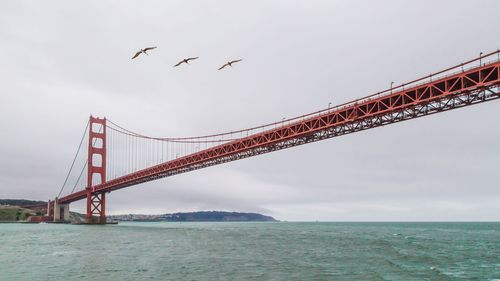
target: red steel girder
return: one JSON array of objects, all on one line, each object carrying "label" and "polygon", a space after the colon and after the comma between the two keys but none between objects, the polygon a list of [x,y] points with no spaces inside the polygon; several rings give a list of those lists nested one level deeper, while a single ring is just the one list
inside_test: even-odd
[{"label": "red steel girder", "polygon": [[[206,167],[312,142],[393,123],[496,99],[500,97],[499,89],[500,83],[500,62],[494,62],[405,89],[380,96],[359,100],[354,103],[298,121],[217,146],[170,161],[123,176],[95,186],[93,192],[108,192],[129,186]],[[85,193],[81,191],[69,195],[60,199],[63,203],[75,201],[85,198]]]}]

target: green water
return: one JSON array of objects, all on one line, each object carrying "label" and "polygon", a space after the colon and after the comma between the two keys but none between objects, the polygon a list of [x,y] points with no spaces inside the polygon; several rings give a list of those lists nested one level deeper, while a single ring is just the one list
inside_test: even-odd
[{"label": "green water", "polygon": [[128,223],[119,225],[97,226],[39,224],[0,224],[0,280],[199,280],[495,280],[500,279],[500,223],[181,223]]}]

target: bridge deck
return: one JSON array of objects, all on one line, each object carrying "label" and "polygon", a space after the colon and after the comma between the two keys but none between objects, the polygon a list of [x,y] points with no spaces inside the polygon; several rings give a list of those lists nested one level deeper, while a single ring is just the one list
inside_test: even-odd
[{"label": "bridge deck", "polygon": [[[299,145],[406,120],[499,98],[500,74],[500,63],[499,61],[477,67],[404,89],[378,96],[371,96],[334,109],[259,133],[220,145],[145,169],[103,183],[93,187],[93,193],[109,192],[129,186],[198,169]],[[68,203],[86,198],[87,192],[83,190],[58,199],[60,203]]]}]

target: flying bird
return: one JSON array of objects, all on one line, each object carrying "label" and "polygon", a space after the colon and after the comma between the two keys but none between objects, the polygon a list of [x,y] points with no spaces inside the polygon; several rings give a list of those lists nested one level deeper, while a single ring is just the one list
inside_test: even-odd
[{"label": "flying bird", "polygon": [[232,64],[242,61],[242,59],[240,59],[236,60],[230,61],[226,63],[219,68],[217,69],[220,70],[226,67],[227,66],[233,67],[232,66]]},{"label": "flying bird", "polygon": [[175,65],[173,66],[176,67],[182,64],[183,63],[189,64],[189,61],[198,59],[200,57],[194,57],[190,58],[184,59],[180,61]]},{"label": "flying bird", "polygon": [[158,47],[148,47],[143,49],[142,49],[137,52],[136,53],[132,58],[133,59],[137,58],[139,55],[143,53],[144,54],[148,55],[147,51],[152,50]]}]

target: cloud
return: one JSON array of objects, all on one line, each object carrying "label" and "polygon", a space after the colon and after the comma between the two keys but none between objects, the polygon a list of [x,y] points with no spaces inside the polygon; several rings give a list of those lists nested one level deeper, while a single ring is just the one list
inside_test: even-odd
[{"label": "cloud", "polygon": [[[20,1],[0,3],[0,78],[0,198],[53,198],[59,190],[89,115],[104,116],[132,130],[155,136],[201,135],[245,128],[299,115],[364,96],[385,88],[394,80],[398,84],[444,68],[499,47],[498,39],[490,34],[500,23],[496,12],[500,6],[495,0],[456,4],[451,1],[435,2],[421,2],[315,1],[306,3],[299,1],[217,1],[208,3],[190,0],[176,3],[157,1],[144,5],[131,1],[95,1],[68,4],[63,1]],[[497,121],[500,117],[499,104],[495,101],[484,104],[354,134],[222,165],[137,186],[111,193],[107,204],[109,213],[136,212],[150,213],[214,209],[263,212],[287,220],[498,220],[500,191],[497,187],[500,177]],[[136,50],[149,45],[159,46],[149,55],[133,61],[129,59]],[[224,61],[243,57],[243,62],[228,71],[216,71]],[[174,69],[172,65],[186,56],[200,56],[192,65]],[[480,10],[481,20],[470,17],[470,12]],[[72,204],[72,209],[83,210],[84,203]]]}]

